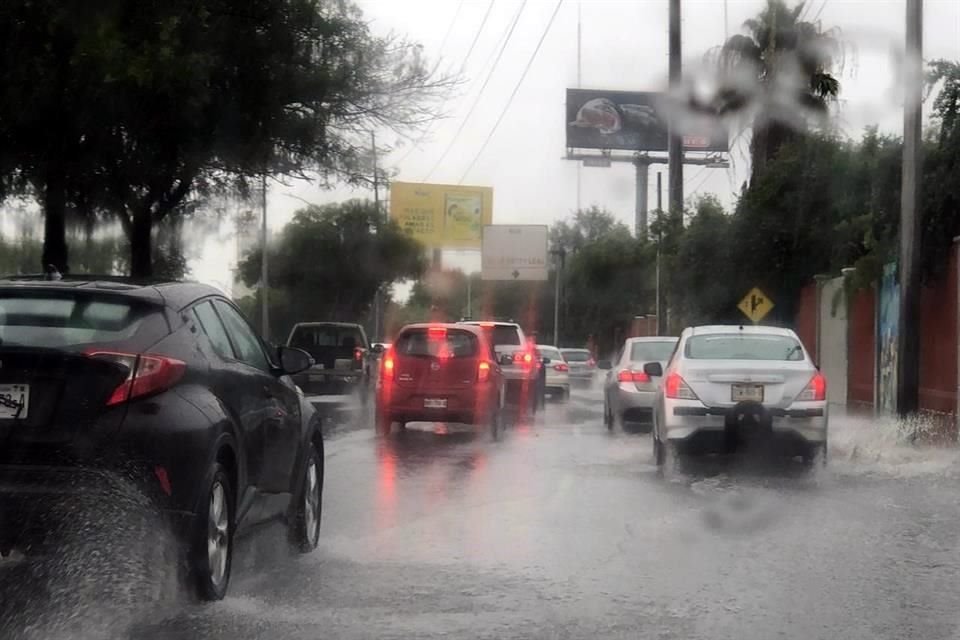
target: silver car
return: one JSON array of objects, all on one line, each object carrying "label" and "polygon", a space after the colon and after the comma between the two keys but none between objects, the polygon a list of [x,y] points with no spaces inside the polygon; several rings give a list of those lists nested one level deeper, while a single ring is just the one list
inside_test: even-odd
[{"label": "silver car", "polygon": [[659,384],[659,378],[653,378],[643,371],[644,365],[650,362],[657,362],[664,366],[677,344],[677,337],[629,337],[613,361],[599,363],[601,368],[608,369],[604,383],[604,422],[609,430],[613,430],[616,425],[633,424],[652,424],[653,407],[656,390]]},{"label": "silver car", "polygon": [[591,353],[588,349],[576,348],[561,348],[561,352],[569,368],[569,377],[571,382],[590,386],[593,380],[596,368],[596,364]]},{"label": "silver car", "polygon": [[792,330],[772,327],[736,326],[704,326],[685,329],[671,361],[665,368],[659,363],[646,364],[643,371],[652,377],[664,376],[657,392],[654,413],[654,455],[658,465],[662,465],[670,454],[705,449],[720,452],[731,452],[743,446],[770,446],[774,452],[801,456],[808,465],[818,457],[825,461],[827,452],[828,414],[825,380]]},{"label": "silver car", "polygon": [[554,346],[537,344],[536,348],[539,356],[544,359],[545,375],[545,392],[553,397],[565,401],[569,399],[570,391],[569,367],[559,349]]}]

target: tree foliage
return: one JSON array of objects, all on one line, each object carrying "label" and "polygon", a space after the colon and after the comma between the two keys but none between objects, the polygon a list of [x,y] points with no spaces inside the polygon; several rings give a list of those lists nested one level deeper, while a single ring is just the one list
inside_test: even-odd
[{"label": "tree foliage", "polygon": [[357,7],[349,1],[273,0],[239,5],[231,0],[156,0],[134,3],[124,0],[9,0],[0,5],[0,183],[7,191],[38,194],[46,215],[44,260],[67,269],[64,218],[69,205],[88,213],[103,211],[119,218],[131,246],[130,268],[134,276],[148,276],[154,267],[151,246],[156,226],[166,218],[190,212],[197,200],[230,183],[245,187],[251,177],[265,174],[295,176],[318,174],[323,179],[365,180],[368,131],[375,128],[404,132],[435,117],[431,100],[445,94],[450,79],[436,77],[421,57],[419,48],[393,36],[373,36]]},{"label": "tree foliage", "polygon": [[[294,322],[327,320],[365,322],[376,292],[401,279],[416,278],[425,269],[425,257],[421,245],[404,234],[394,222],[383,222],[381,214],[370,201],[352,200],[344,203],[310,207],[300,210],[270,245],[268,263],[270,294],[271,328],[275,338],[283,338]],[[257,285],[260,281],[262,253],[258,248],[239,263],[239,274],[247,287]],[[259,321],[259,312],[250,317]]]}]

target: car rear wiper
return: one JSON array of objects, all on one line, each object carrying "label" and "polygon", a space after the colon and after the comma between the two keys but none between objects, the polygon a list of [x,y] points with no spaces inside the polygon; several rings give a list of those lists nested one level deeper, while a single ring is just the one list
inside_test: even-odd
[{"label": "car rear wiper", "polygon": [[798,344],[789,349],[786,354],[785,359],[790,360],[794,353],[798,352],[802,350],[802,345]]}]

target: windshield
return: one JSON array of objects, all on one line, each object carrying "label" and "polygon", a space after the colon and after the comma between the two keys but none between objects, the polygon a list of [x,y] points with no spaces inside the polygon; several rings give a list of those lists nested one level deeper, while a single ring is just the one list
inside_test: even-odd
[{"label": "windshield", "polygon": [[561,350],[566,361],[580,363],[589,361],[591,358],[589,351],[583,350]]},{"label": "windshield", "polygon": [[629,357],[629,362],[668,361],[676,345],[676,341],[663,342],[635,342],[630,346]]},{"label": "windshield", "polygon": [[803,349],[795,339],[786,336],[753,334],[747,335],[727,335],[711,335],[693,336],[687,340],[684,351],[684,357],[691,359],[743,360],[768,360],[799,361],[804,359]]},{"label": "windshield", "polygon": [[198,640],[374,639],[960,640],[960,0],[0,0],[0,640],[91,638]]},{"label": "windshield", "polygon": [[397,355],[416,357],[429,357],[445,359],[456,358],[470,358],[476,356],[478,351],[478,339],[472,334],[465,331],[450,330],[434,331],[423,329],[405,331],[397,340],[393,347]]},{"label": "windshield", "polygon": [[81,297],[64,296],[50,297],[0,294],[0,346],[16,346],[60,348],[74,348],[102,343],[111,343],[128,339],[136,332],[139,325],[148,312],[146,307],[132,303]]}]

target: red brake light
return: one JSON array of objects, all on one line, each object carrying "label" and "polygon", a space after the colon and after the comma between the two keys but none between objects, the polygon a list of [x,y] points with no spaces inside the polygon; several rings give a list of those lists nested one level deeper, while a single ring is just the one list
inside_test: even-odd
[{"label": "red brake light", "polygon": [[382,371],[382,378],[392,380],[395,372],[395,361],[393,352],[389,350],[383,359],[381,371]]},{"label": "red brake light", "polygon": [[107,401],[107,406],[117,405],[129,400],[153,394],[172,387],[183,377],[187,365],[179,360],[165,356],[145,354],[141,355],[117,352],[93,351],[85,354],[90,357],[114,362],[124,365],[128,370],[128,377],[111,394]]},{"label": "red brake light", "polygon": [[485,361],[481,361],[478,365],[478,371],[477,376],[478,382],[485,382],[489,380],[491,367],[489,362]]},{"label": "red brake light", "polygon": [[559,372],[567,372],[569,369],[568,365],[564,363],[559,363],[554,365],[553,369]]},{"label": "red brake light", "polygon": [[798,401],[822,401],[826,400],[826,380],[822,373],[818,372],[813,375],[810,381],[797,398]]},{"label": "red brake light", "polygon": [[665,397],[672,399],[697,399],[696,396],[681,376],[675,372],[671,372],[665,378],[663,383],[664,387]]},{"label": "red brake light", "polygon": [[646,383],[650,382],[650,378],[644,371],[621,370],[618,374],[618,382],[623,382]]},{"label": "red brake light", "polygon": [[363,356],[363,349],[358,347],[359,348],[355,348],[354,353],[354,359],[358,361],[362,360]]},{"label": "red brake light", "polygon": [[596,363],[594,359],[592,358],[591,358],[587,360],[587,366],[591,368],[595,367]]},{"label": "red brake light", "polygon": [[432,326],[428,328],[428,336],[432,338],[440,338],[446,336],[447,331],[446,327]]}]

